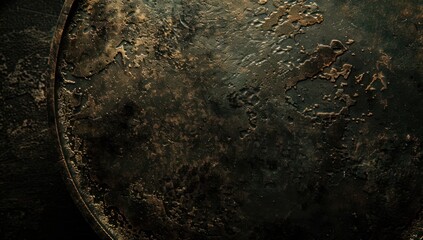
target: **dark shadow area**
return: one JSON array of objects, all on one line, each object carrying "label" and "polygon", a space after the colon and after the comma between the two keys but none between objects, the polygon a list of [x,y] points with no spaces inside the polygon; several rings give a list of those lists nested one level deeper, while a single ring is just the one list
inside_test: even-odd
[{"label": "dark shadow area", "polygon": [[54,142],[48,128],[45,84],[48,79],[48,60],[50,44],[56,23],[64,0],[19,0],[17,1],[1,1],[0,6],[0,106],[0,239],[98,239],[71,199],[61,176]]}]

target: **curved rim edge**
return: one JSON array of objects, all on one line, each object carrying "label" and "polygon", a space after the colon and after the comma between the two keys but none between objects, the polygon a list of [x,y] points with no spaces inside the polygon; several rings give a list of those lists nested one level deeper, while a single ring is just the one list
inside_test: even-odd
[{"label": "curved rim edge", "polygon": [[68,22],[69,15],[76,5],[77,0],[65,0],[57,22],[50,48],[50,53],[48,63],[50,70],[50,77],[46,84],[48,116],[49,127],[51,134],[55,140],[56,152],[60,158],[59,163],[61,167],[62,176],[69,192],[74,202],[86,220],[98,235],[103,239],[114,239],[110,233],[93,213],[82,196],[81,193],[76,184],[71,173],[70,167],[67,162],[63,150],[63,144],[61,140],[58,125],[58,121],[56,111],[56,96],[55,92],[56,88],[57,64],[57,60],[59,53],[60,46],[63,37],[63,33]]}]

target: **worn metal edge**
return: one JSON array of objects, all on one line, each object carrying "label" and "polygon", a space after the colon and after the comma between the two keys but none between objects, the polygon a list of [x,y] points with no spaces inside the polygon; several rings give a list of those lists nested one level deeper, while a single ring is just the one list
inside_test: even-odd
[{"label": "worn metal edge", "polygon": [[50,77],[46,84],[48,116],[49,128],[51,132],[51,136],[55,139],[55,147],[57,156],[59,156],[59,164],[61,169],[63,179],[72,198],[85,219],[99,236],[103,239],[114,239],[111,232],[106,228],[92,211],[83,197],[74,180],[68,163],[64,154],[63,148],[63,144],[60,137],[56,108],[57,103],[56,94],[57,64],[57,60],[64,31],[67,25],[69,14],[75,9],[77,0],[65,0],[59,17],[56,26],[50,48],[50,53],[48,61]]}]

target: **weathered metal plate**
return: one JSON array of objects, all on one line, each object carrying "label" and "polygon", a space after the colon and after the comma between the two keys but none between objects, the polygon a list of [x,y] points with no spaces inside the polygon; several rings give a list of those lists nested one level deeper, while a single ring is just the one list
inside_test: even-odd
[{"label": "weathered metal plate", "polygon": [[415,218],[421,210],[422,190],[422,78],[422,6],[416,1],[344,1],[205,0],[155,1],[151,0],[83,0],[67,2],[67,6],[73,6],[62,33],[59,27],[52,57],[55,73],[51,90],[57,131],[69,180],[86,212],[106,237],[118,239],[364,239],[417,238],[422,222]]}]

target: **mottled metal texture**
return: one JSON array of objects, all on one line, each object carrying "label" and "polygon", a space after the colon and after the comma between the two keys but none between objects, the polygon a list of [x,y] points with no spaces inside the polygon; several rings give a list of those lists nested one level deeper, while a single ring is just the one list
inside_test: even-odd
[{"label": "mottled metal texture", "polygon": [[131,0],[127,1],[84,0],[76,2],[64,29],[57,60],[54,55],[54,102],[56,126],[69,178],[87,212],[108,237],[119,239],[422,239],[422,123],[422,6],[416,1],[244,1],[192,0],[166,1]]}]

